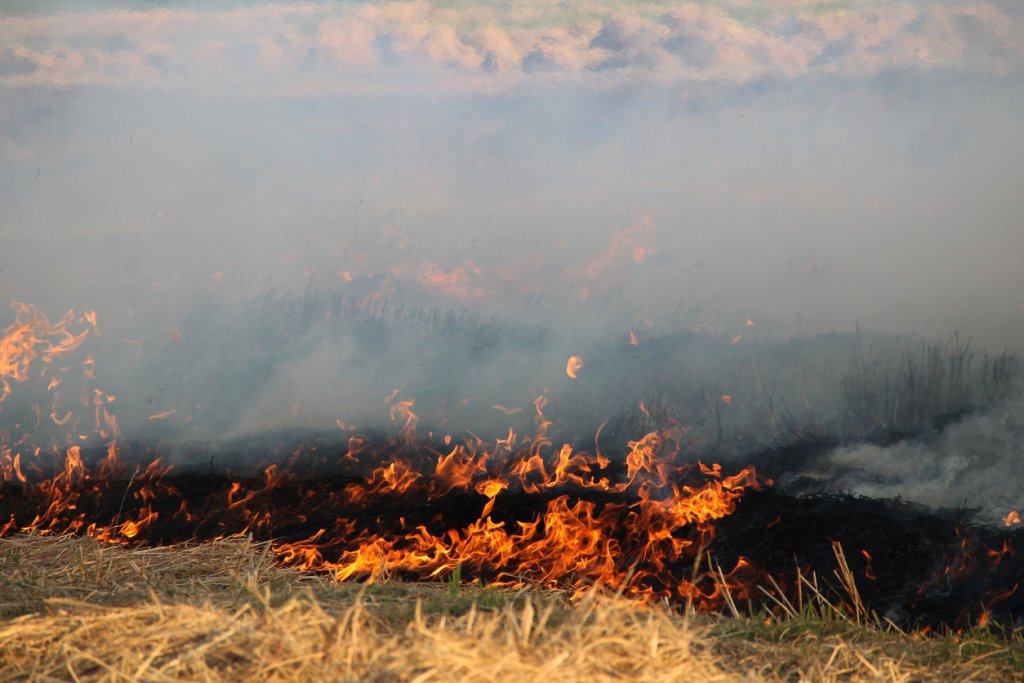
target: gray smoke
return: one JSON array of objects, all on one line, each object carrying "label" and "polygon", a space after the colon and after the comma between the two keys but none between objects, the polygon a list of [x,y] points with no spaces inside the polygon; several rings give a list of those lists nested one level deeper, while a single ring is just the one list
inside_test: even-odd
[{"label": "gray smoke", "polygon": [[1024,401],[1016,399],[964,420],[928,437],[904,441],[892,446],[862,445],[839,448],[799,474],[819,481],[818,487],[825,490],[848,491],[865,496],[887,498],[898,497],[936,507],[951,508],[979,508],[981,521],[999,525],[1010,511],[1024,509],[1024,485],[1019,474],[1024,463]]}]

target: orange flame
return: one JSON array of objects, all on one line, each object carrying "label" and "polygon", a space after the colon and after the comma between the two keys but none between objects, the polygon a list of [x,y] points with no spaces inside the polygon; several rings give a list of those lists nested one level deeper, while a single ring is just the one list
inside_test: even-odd
[{"label": "orange flame", "polygon": [[504,414],[509,416],[521,413],[523,408],[511,408],[500,404],[496,404],[492,405],[492,409],[500,412]]},{"label": "orange flame", "polygon": [[[653,432],[627,445],[625,478],[615,482],[607,475],[610,459],[565,445],[553,450],[545,433],[550,423],[543,416],[545,397],[536,400],[538,435],[523,441],[513,433],[490,445],[475,437],[453,444],[445,454],[415,439],[412,400],[395,402],[391,412],[402,428],[402,440],[378,450],[352,439],[342,462],[356,469],[369,465],[365,475],[350,477],[344,488],[331,490],[315,481],[304,483],[296,506],[269,503],[276,488],[299,481],[286,467],[266,466],[262,479],[232,479],[217,503],[207,502],[201,512],[190,510],[185,495],[165,480],[170,468],[157,460],[133,476],[128,504],[108,521],[87,519],[81,509],[100,509],[91,501],[103,496],[113,479],[125,480],[123,464],[112,441],[105,459],[90,468],[79,446],[67,448],[62,469],[50,480],[24,472],[22,460],[12,462],[11,477],[35,479],[34,488],[43,497],[44,507],[32,521],[3,527],[41,533],[86,532],[108,543],[141,543],[162,524],[213,525],[218,529],[273,538],[276,528],[292,526],[315,514],[324,524],[305,539],[271,546],[279,562],[306,570],[330,571],[339,579],[382,580],[393,575],[442,578],[460,566],[495,585],[568,587],[578,592],[597,586],[616,588],[635,601],[682,599],[706,609],[721,603],[721,588],[709,577],[679,571],[681,561],[689,564],[714,535],[714,521],[732,513],[745,490],[761,486],[752,467],[727,477],[720,466],[685,462],[680,451],[680,431]],[[404,516],[377,529],[358,521],[360,511],[407,501],[406,505],[423,506],[451,495],[482,497],[478,515],[460,526],[408,525]],[[537,496],[542,505],[535,517],[511,521],[491,517],[497,506],[509,496]],[[742,561],[724,578],[729,589],[741,596],[749,565]],[[600,503],[579,496],[586,491],[623,496]],[[381,461],[384,452],[397,454]]]},{"label": "orange flame", "polygon": [[55,358],[65,355],[79,346],[90,333],[88,329],[76,334],[69,331],[68,327],[74,320],[74,311],[70,310],[62,319],[52,324],[39,309],[29,304],[13,301],[10,306],[16,313],[15,322],[3,331],[0,341],[0,403],[11,393],[10,381],[22,383],[28,380],[30,367],[38,358],[45,367],[50,365]]},{"label": "orange flame", "polygon": [[[136,544],[166,539],[168,533],[185,533],[192,539],[243,533],[270,540],[288,538],[270,547],[280,564],[333,573],[338,579],[382,580],[391,576],[442,578],[461,566],[472,576],[496,585],[570,588],[575,593],[606,585],[637,601],[685,600],[702,609],[722,604],[726,590],[743,600],[752,567],[741,558],[732,572],[713,577],[691,569],[715,533],[715,521],[733,512],[746,490],[762,486],[752,466],[729,475],[719,466],[695,462],[683,455],[681,426],[650,432],[631,442],[617,458],[600,452],[595,434],[595,453],[552,441],[545,394],[533,401],[534,437],[525,439],[509,429],[507,436],[488,443],[476,436],[421,439],[413,400],[402,398],[398,388],[386,400],[400,435],[375,448],[366,438],[352,434],[330,461],[343,475],[328,482],[305,476],[308,465],[326,462],[316,447],[301,448],[245,478],[228,476],[205,499],[177,489],[169,466],[156,457],[130,471],[118,446],[120,432],[114,411],[115,396],[91,388],[82,401],[106,447],[102,452],[86,444],[89,418],[39,408],[37,422],[47,415],[72,430],[61,447],[16,449],[0,441],[0,475],[39,504],[0,526],[0,535],[14,531],[88,534],[112,544]],[[77,347],[94,327],[77,334],[68,331],[73,312],[54,325],[33,307],[20,304],[16,323],[5,331],[0,346],[0,380],[25,382],[33,362],[46,368],[54,358]],[[583,364],[582,357],[570,356],[565,372],[574,379]],[[455,522],[439,510],[453,501],[459,506]],[[176,413],[173,408],[149,417],[158,421]],[[494,409],[513,414],[520,411],[495,404]],[[180,344],[180,332],[171,327],[171,338]],[[510,513],[523,500],[527,505]]]}]

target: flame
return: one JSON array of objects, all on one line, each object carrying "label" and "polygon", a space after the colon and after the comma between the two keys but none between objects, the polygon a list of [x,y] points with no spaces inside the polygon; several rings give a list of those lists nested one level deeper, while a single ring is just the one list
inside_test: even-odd
[{"label": "flame", "polygon": [[729,344],[732,345],[738,344],[742,339],[743,337],[743,333],[735,335],[730,341]]},{"label": "flame", "polygon": [[637,336],[633,330],[629,330],[629,342],[630,346],[638,346],[639,344]]},{"label": "flame", "polygon": [[748,318],[745,324],[747,328],[753,328],[754,326],[754,322],[750,319]]},{"label": "flame", "polygon": [[1021,519],[1019,511],[1015,510],[1011,510],[1003,519],[1003,522],[1006,527],[1009,527],[1021,523]]},{"label": "flame", "polygon": [[10,382],[22,383],[28,380],[30,367],[37,359],[45,366],[49,366],[55,358],[65,355],[81,345],[89,333],[89,328],[76,334],[69,331],[68,326],[75,320],[74,311],[70,310],[61,320],[53,324],[37,307],[12,300],[11,307],[16,313],[15,322],[4,330],[0,339],[0,403],[12,392]]},{"label": "flame", "polygon": [[865,560],[865,577],[872,581],[878,579],[874,573],[872,565],[873,559],[870,553],[866,549],[861,549],[861,553]]},{"label": "flame", "polygon": [[727,394],[720,395],[720,399],[723,403],[727,404],[731,404],[732,400],[732,396]]},{"label": "flame", "polygon": [[[575,595],[606,586],[637,602],[675,600],[706,610],[722,605],[726,594],[740,600],[751,594],[755,569],[741,557],[731,571],[698,572],[699,560],[715,536],[715,521],[733,513],[746,491],[766,485],[752,467],[726,473],[720,465],[700,463],[683,452],[684,429],[678,425],[640,435],[617,454],[602,453],[595,433],[593,454],[570,443],[554,443],[544,393],[533,401],[534,435],[525,437],[509,429],[507,436],[488,442],[471,434],[465,437],[419,435],[415,401],[396,389],[385,399],[398,435],[381,443],[357,434],[354,427],[338,420],[344,442],[331,451],[311,443],[241,476],[226,474],[201,488],[183,484],[191,479],[172,476],[173,468],[148,451],[125,454],[115,410],[116,397],[87,384],[74,412],[58,404],[36,410],[36,422],[65,427],[62,443],[47,447],[0,439],[0,471],[4,486],[18,491],[19,503],[0,528],[0,535],[17,531],[43,534],[84,533],[111,544],[145,544],[246,534],[272,541],[271,550],[279,564],[332,574],[339,580],[379,581],[392,577],[440,579],[458,569],[473,580],[500,586],[565,588]],[[34,375],[55,394],[96,375],[93,358],[67,367],[85,367],[84,378],[73,372],[64,384],[48,373],[54,360],[79,347],[95,328],[95,313],[77,319],[72,311],[53,324],[31,305],[15,304],[16,320],[0,340],[0,378],[5,392]],[[565,372],[575,380],[584,362],[579,356],[569,356]],[[150,420],[166,419],[176,413],[174,408],[150,416]],[[173,342],[181,344],[181,333],[173,326],[167,330]],[[522,411],[496,404],[492,408],[511,415]],[[74,322],[91,325],[80,332],[69,331]]]},{"label": "flame", "polygon": [[587,264],[583,271],[587,281],[597,281],[608,269],[612,267],[622,252],[627,252],[634,263],[640,264],[649,256],[656,253],[656,249],[650,242],[653,238],[655,225],[652,217],[645,213],[641,213],[631,226],[617,229],[609,241],[604,251]]},{"label": "flame", "polygon": [[471,259],[467,259],[462,263],[446,270],[436,262],[430,261],[424,261],[420,263],[418,269],[412,266],[397,266],[390,269],[393,275],[403,277],[411,277],[417,280],[426,287],[436,290],[453,297],[465,300],[475,300],[486,296],[486,290],[475,282],[484,271]]},{"label": "flame", "polygon": [[[353,436],[337,463],[345,473],[342,486],[298,476],[302,461],[317,454],[299,448],[286,464],[265,466],[260,477],[230,477],[222,490],[204,497],[175,488],[169,467],[157,459],[130,476],[113,440],[101,460],[93,463],[79,445],[65,449],[57,474],[48,478],[40,467],[26,471],[23,458],[14,458],[8,469],[40,505],[33,518],[16,518],[3,529],[42,533],[85,532],[111,544],[143,543],[174,532],[198,539],[241,533],[272,539],[313,519],[319,520],[306,536],[276,542],[271,548],[280,563],[305,570],[330,571],[338,580],[359,579],[376,582],[396,575],[438,580],[457,569],[494,585],[570,588],[578,594],[599,585],[614,588],[636,601],[687,600],[701,609],[720,605],[722,588],[708,575],[695,575],[692,564],[714,536],[714,521],[732,512],[746,489],[762,486],[752,467],[727,476],[720,466],[687,462],[681,451],[681,430],[652,432],[630,443],[623,456],[616,459],[579,450],[566,443],[555,449],[546,435],[550,423],[542,413],[548,399],[541,395],[535,402],[537,435],[524,439],[512,432],[491,444],[472,436],[442,450],[416,437],[412,399],[394,402],[390,411],[401,429],[401,438],[374,449]],[[750,567],[742,562],[723,579],[738,596]],[[445,505],[460,501],[458,519],[445,520]],[[626,465],[624,477],[612,477],[613,459]],[[525,510],[509,518],[509,505],[528,500]],[[115,482],[129,482],[127,490],[114,487]],[[393,517],[386,510],[410,511]],[[418,509],[436,511],[417,516]]]},{"label": "flame", "polygon": [[512,408],[499,404],[492,405],[492,409],[500,412],[508,416],[518,414],[522,412],[522,408]]}]

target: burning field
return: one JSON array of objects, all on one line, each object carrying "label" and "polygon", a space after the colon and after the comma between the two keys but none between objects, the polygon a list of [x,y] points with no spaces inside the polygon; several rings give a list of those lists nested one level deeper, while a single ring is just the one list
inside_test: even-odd
[{"label": "burning field", "polygon": [[[668,413],[657,418],[661,425],[632,439],[606,435],[632,421],[599,424],[588,445],[556,440],[545,394],[530,405],[533,433],[486,440],[473,434],[439,436],[420,426],[414,398],[386,397],[393,429],[361,431],[340,421],[336,432],[278,432],[217,442],[181,442],[123,437],[115,408],[121,400],[97,388],[96,360],[85,353],[98,328],[96,313],[70,313],[54,323],[33,306],[19,304],[0,348],[5,402],[0,533],[12,572],[64,572],[66,578],[11,578],[10,614],[41,612],[33,621],[11,620],[0,635],[12,676],[54,663],[75,649],[66,673],[113,671],[193,677],[241,671],[270,677],[279,657],[293,657],[321,675],[379,673],[383,680],[417,671],[427,678],[439,675],[416,647],[403,660],[392,653],[404,637],[426,637],[436,657],[465,662],[466,676],[484,679],[486,641],[516,625],[522,657],[493,665],[535,672],[567,665],[579,676],[597,675],[594,665],[630,678],[640,675],[614,658],[577,662],[590,643],[611,637],[624,652],[655,638],[644,675],[662,681],[704,667],[709,677],[743,673],[734,665],[723,669],[700,652],[728,645],[707,615],[727,615],[736,623],[793,624],[810,615],[854,629],[913,634],[918,638],[971,639],[984,632],[1015,633],[1021,620],[1024,531],[1011,510],[999,526],[978,522],[970,510],[938,510],[907,502],[823,490],[805,493],[808,473],[837,448],[826,437],[792,433],[788,441],[750,453],[745,467],[703,461],[702,453],[731,454],[725,443],[702,444]],[[482,596],[505,595],[479,618],[473,608],[450,623],[416,615],[403,631],[385,627],[366,601],[432,600],[454,589],[461,610]],[[123,637],[155,627],[175,638],[144,656],[110,658],[80,643],[80,629],[102,631],[108,625]],[[203,586],[210,571],[231,574],[217,578],[215,604],[245,590],[257,612],[177,603],[183,582]],[[304,626],[287,640],[297,651],[268,660],[244,660],[251,638],[281,638],[265,631],[268,618],[278,629],[298,619]],[[125,608],[115,596],[126,565],[152,598]],[[286,594],[314,585],[321,598],[271,599],[262,574],[285,577]],[[849,670],[835,667],[841,642],[825,666],[817,660],[801,663],[824,677]],[[894,677],[904,663],[889,672],[857,655],[852,668]],[[533,620],[554,639],[551,651],[534,647]],[[208,630],[226,620],[233,625],[221,639]],[[14,599],[23,583],[40,596]],[[110,593],[116,608],[87,597]],[[22,391],[47,403],[17,402]],[[607,635],[622,621],[632,625],[616,636]],[[321,604],[317,599],[342,600],[344,607]],[[150,574],[173,573],[171,585]],[[187,656],[180,649],[206,643]],[[46,632],[50,645],[31,639]],[[101,587],[70,587],[81,580]],[[478,642],[467,652],[457,642]]]},{"label": "burning field", "polygon": [[1024,674],[1024,372],[1024,201],[1024,4],[1003,0],[873,0],[869,3],[725,0],[516,0],[249,0],[229,3],[5,0],[0,12],[0,301],[0,400],[0,680],[949,680],[1019,680]]}]

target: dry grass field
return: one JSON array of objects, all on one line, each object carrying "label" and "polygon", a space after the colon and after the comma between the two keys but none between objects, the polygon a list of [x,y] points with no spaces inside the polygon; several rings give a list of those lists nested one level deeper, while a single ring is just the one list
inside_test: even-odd
[{"label": "dry grass field", "polygon": [[821,603],[787,616],[688,616],[667,608],[638,608],[612,596],[589,595],[571,604],[563,593],[531,591],[512,592],[457,584],[340,584],[324,576],[306,576],[274,566],[267,547],[240,537],[203,545],[125,549],[78,537],[18,536],[0,539],[0,681],[314,681],[676,681],[785,680],[860,681],[1019,680],[1024,674],[1023,635],[981,628],[969,633],[909,634],[845,616]]}]

